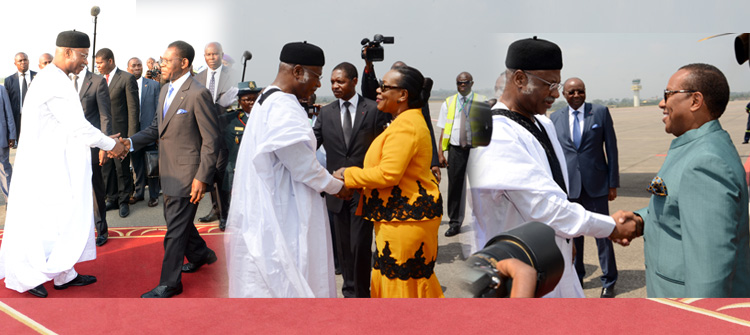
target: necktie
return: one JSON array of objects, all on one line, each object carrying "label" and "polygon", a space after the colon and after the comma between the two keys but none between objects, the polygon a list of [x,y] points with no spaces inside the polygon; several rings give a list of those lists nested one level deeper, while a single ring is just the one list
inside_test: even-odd
[{"label": "necktie", "polygon": [[573,128],[573,142],[576,148],[579,148],[581,141],[581,132],[578,118],[577,117],[577,116],[579,112],[577,110],[573,112],[574,121]]},{"label": "necktie", "polygon": [[346,145],[349,146],[352,130],[352,120],[351,115],[349,110],[349,106],[352,104],[348,101],[343,102],[344,109],[343,128],[343,132]]},{"label": "necktie", "polygon": [[216,72],[212,70],[212,74],[211,79],[209,85],[209,89],[213,99],[215,100],[215,76]]},{"label": "necktie", "polygon": [[73,81],[75,90],[77,91],[75,92],[78,92],[78,88],[77,79],[78,79],[77,75],[73,75],[75,74],[71,75],[72,79],[71,80]]},{"label": "necktie", "polygon": [[22,89],[21,93],[22,97],[22,106],[25,99],[25,96],[27,92],[27,83],[25,75],[25,71],[21,76],[22,76]]},{"label": "necktie", "polygon": [[470,141],[470,126],[467,121],[467,117],[466,113],[467,107],[467,97],[461,97],[460,101],[461,105],[460,116],[460,126],[459,143],[460,147],[465,148],[469,147],[471,142]]},{"label": "necktie", "polygon": [[174,87],[170,84],[168,94],[165,100],[165,103],[163,111],[163,116],[162,120],[164,118],[171,103],[170,100],[170,98],[173,92]]},{"label": "necktie", "polygon": [[109,84],[109,75],[110,77],[109,73],[105,75],[105,79],[107,83],[108,86]]}]

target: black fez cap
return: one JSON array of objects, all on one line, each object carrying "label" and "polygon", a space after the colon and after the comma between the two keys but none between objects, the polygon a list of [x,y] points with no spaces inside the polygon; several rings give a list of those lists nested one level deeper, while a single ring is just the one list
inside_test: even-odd
[{"label": "black fez cap", "polygon": [[514,42],[509,46],[505,62],[506,68],[510,69],[531,70],[558,70],[562,69],[562,52],[558,45],[552,42],[534,37],[532,38],[519,40]]},{"label": "black fez cap", "polygon": [[282,49],[280,56],[280,61],[290,64],[295,64],[313,66],[324,66],[325,61],[323,50],[317,46],[303,41],[305,42],[292,42],[285,45]]},{"label": "black fez cap", "polygon": [[73,30],[69,31],[64,31],[58,34],[56,41],[56,47],[79,48],[90,48],[90,41],[89,36],[85,33]]}]

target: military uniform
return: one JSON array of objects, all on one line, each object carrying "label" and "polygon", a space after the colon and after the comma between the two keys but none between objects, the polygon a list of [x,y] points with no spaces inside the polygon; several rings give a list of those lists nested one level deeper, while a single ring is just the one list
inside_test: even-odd
[{"label": "military uniform", "polygon": [[249,115],[241,109],[234,110],[223,115],[225,127],[224,130],[224,139],[228,152],[228,161],[223,184],[220,186],[223,191],[227,192],[231,192],[232,185],[236,162],[239,148],[244,132]]}]

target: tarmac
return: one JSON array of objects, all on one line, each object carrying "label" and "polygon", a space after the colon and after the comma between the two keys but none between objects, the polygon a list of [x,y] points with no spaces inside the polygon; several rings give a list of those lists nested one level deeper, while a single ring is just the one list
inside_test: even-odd
[{"label": "tarmac", "polygon": [[[611,109],[618,143],[621,186],[616,199],[610,203],[610,213],[620,210],[636,210],[647,206],[650,195],[646,188],[663,163],[673,135],[665,133],[661,110],[656,105],[643,107],[619,108]],[[443,221],[438,232],[439,249],[434,272],[441,284],[446,297],[467,297],[467,293],[461,289],[460,275],[463,269],[461,265],[465,259],[462,250],[468,249],[470,211],[468,207],[461,235],[445,238],[444,233],[448,226],[447,211],[444,211]],[[643,245],[643,240],[639,238],[626,248],[615,244],[615,251],[619,276],[616,286],[617,298],[646,298]],[[110,227],[154,226],[165,225],[163,213],[163,202],[160,197],[159,206],[150,208],[142,201],[130,206],[130,216],[121,219],[115,211],[109,211],[106,216]],[[739,153],[743,164],[748,158],[750,146],[741,144],[748,118],[745,108],[747,101],[730,101],[724,114],[719,120],[724,129],[728,131]],[[586,296],[592,298],[599,297],[601,288],[599,263],[594,238],[586,237],[584,258],[586,274],[583,285]],[[206,197],[200,203],[196,218],[205,215],[210,209],[210,198]],[[442,101],[430,101],[433,123],[437,120]],[[444,200],[447,196],[447,173],[443,169],[440,187]],[[5,206],[0,206],[0,222],[5,222]],[[342,281],[341,276],[336,276],[339,297]],[[54,196],[39,200],[42,208],[45,201],[54,201]],[[117,239],[112,239],[107,243],[119,243]],[[16,153],[11,149],[11,161]],[[0,196],[0,205],[4,205],[4,201]],[[216,249],[221,246],[209,246]],[[1,230],[5,225],[0,223]],[[221,258],[223,253],[217,252]]]}]

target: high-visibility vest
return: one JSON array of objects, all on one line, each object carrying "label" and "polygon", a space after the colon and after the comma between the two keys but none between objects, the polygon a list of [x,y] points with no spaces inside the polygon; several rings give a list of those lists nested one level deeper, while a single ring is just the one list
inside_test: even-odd
[{"label": "high-visibility vest", "polygon": [[[459,93],[449,97],[445,100],[448,111],[445,127],[443,130],[443,137],[441,145],[443,151],[446,151],[450,142],[450,136],[452,131],[455,112]],[[467,101],[468,105],[467,108],[471,108],[472,103],[476,100],[483,101],[487,99],[483,96],[472,92],[471,98]]]}]

